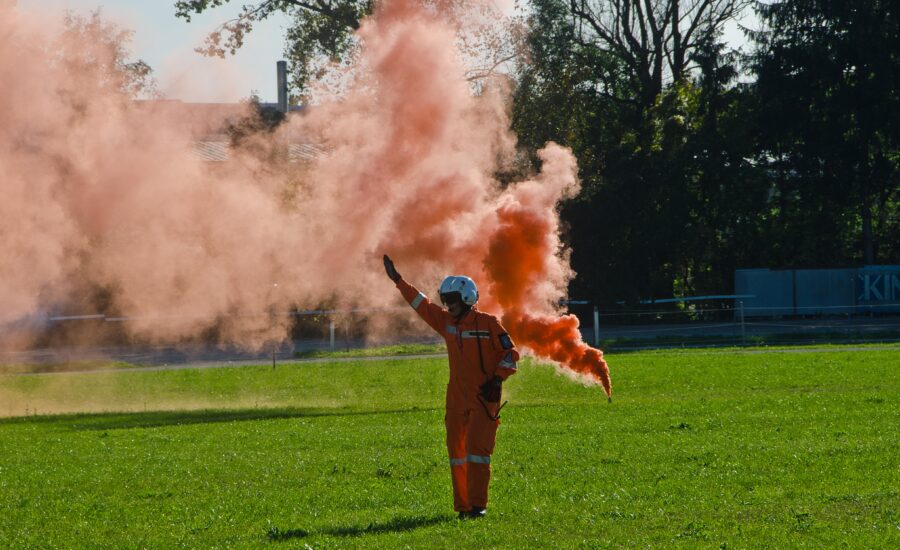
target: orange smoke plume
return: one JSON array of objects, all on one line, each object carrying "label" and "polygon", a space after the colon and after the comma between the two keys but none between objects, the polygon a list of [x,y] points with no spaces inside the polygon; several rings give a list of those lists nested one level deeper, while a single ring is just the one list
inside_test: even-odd
[{"label": "orange smoke plume", "polygon": [[[499,310],[512,337],[536,355],[555,362],[589,382],[602,384],[607,394],[611,395],[609,370],[601,352],[583,343],[576,316],[557,316],[557,304],[574,274],[568,266],[568,255],[559,241],[558,202],[578,194],[577,164],[571,151],[551,143],[539,153],[543,165],[537,177],[501,189],[491,175],[497,167],[497,158],[513,156],[514,138],[509,134],[503,96],[495,90],[475,99],[461,77],[462,71],[450,45],[452,37],[440,21],[423,11],[419,4],[403,0],[392,0],[361,30],[368,47],[367,56],[380,87],[378,96],[365,98],[381,106],[375,110],[388,121],[382,146],[374,149],[381,176],[388,176],[394,189],[410,191],[409,198],[402,198],[392,220],[397,231],[389,231],[383,247],[395,258],[421,272],[434,264],[442,270],[469,273],[487,286],[480,303],[486,310]],[[354,147],[346,161],[358,160],[359,147]]]},{"label": "orange smoke plume", "polygon": [[562,198],[574,195],[578,190],[574,160],[568,150],[551,146],[540,152],[544,167],[539,181],[521,183],[512,189],[507,200],[498,209],[498,225],[490,240],[490,247],[485,263],[493,292],[503,310],[503,324],[517,341],[540,357],[555,361],[589,381],[602,384],[607,396],[612,396],[609,370],[601,351],[590,347],[583,341],[577,317],[573,315],[555,315],[546,298],[563,295],[561,286],[572,274],[567,270],[564,252],[559,241],[558,215],[553,206]]}]

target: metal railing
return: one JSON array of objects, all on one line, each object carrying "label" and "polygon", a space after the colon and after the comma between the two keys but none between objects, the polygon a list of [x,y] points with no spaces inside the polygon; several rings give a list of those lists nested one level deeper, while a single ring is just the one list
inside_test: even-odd
[{"label": "metal railing", "polygon": [[[629,306],[620,304],[603,306],[584,300],[568,300],[560,302],[580,319],[584,340],[596,346],[637,347],[644,345],[659,347],[694,345],[748,345],[753,343],[810,339],[824,341],[852,338],[900,341],[900,315],[890,315],[889,310],[897,305],[860,305],[830,306],[836,315],[762,317],[754,314],[765,308],[746,307],[744,299],[752,299],[752,295],[713,295],[647,301]],[[404,306],[389,308],[350,308],[289,310],[247,315],[251,317],[294,317],[288,347],[326,349],[361,347],[367,344],[372,314],[392,316],[391,325],[400,327],[379,344],[436,341],[435,337],[425,338],[426,332],[410,308]],[[186,315],[120,316],[97,314],[54,315],[32,316],[24,326],[40,330],[65,332],[69,324],[100,323],[111,328],[132,321],[160,320],[191,317]],[[128,339],[114,339],[126,331],[109,330],[105,333],[101,330],[97,341],[88,345],[127,345]],[[7,327],[0,327],[0,333],[4,332]],[[111,335],[106,341],[104,334]]]}]

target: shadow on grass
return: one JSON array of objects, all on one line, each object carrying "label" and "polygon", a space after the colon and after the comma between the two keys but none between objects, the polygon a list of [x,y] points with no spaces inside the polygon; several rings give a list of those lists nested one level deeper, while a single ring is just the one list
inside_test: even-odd
[{"label": "shadow on grass", "polygon": [[311,417],[350,416],[360,416],[417,413],[438,410],[434,408],[411,407],[404,409],[376,410],[283,407],[281,408],[257,408],[249,409],[174,411],[153,411],[129,413],[95,413],[68,415],[57,415],[0,419],[0,425],[25,422],[32,423],[57,424],[61,428],[72,430],[112,430],[202,424]]},{"label": "shadow on grass", "polygon": [[267,538],[273,542],[283,542],[298,538],[304,538],[310,535],[310,532],[303,529],[294,529],[282,530],[275,526],[271,526],[267,532]]},{"label": "shadow on grass", "polygon": [[443,515],[438,515],[429,517],[416,516],[410,517],[397,517],[383,523],[371,523],[366,526],[355,526],[341,527],[324,530],[323,533],[336,536],[357,536],[389,532],[399,532],[410,531],[415,529],[434,525],[452,520],[454,517]]},{"label": "shadow on grass", "polygon": [[[420,516],[406,517],[398,517],[382,523],[370,523],[365,526],[351,526],[339,527],[321,530],[318,534],[346,537],[354,537],[372,534],[404,532],[453,520],[453,516],[438,515],[427,517]],[[272,525],[267,532],[267,538],[274,542],[282,542],[298,538],[304,538],[316,533],[301,529],[294,529],[282,530]]]}]

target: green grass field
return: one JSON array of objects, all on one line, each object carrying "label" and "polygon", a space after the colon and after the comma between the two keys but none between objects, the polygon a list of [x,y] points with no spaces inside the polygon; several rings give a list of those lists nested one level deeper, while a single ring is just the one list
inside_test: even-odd
[{"label": "green grass field", "polygon": [[556,374],[550,366],[525,363],[506,387],[507,406],[499,434],[488,519],[459,522],[452,511],[442,419],[446,361],[441,358],[294,364],[254,367],[159,371],[110,370],[87,374],[0,375],[0,433],[0,547],[187,547],[544,548],[647,547],[898,548],[900,535],[900,346],[883,349],[665,351],[610,355],[615,401],[609,406],[599,388],[582,386]]}]

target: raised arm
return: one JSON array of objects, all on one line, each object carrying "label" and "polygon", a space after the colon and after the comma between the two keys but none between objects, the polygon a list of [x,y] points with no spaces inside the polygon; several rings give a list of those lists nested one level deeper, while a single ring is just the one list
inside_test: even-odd
[{"label": "raised arm", "polygon": [[391,259],[385,254],[383,258],[386,273],[395,284],[400,291],[404,298],[423,320],[436,331],[443,334],[446,321],[446,313],[444,309],[430,301],[426,295],[404,280],[397,271]]}]

